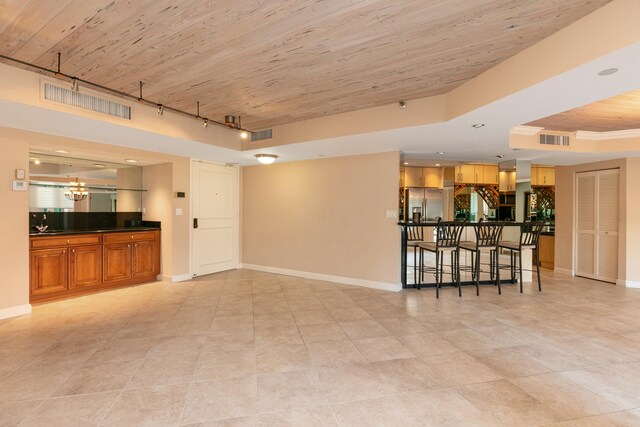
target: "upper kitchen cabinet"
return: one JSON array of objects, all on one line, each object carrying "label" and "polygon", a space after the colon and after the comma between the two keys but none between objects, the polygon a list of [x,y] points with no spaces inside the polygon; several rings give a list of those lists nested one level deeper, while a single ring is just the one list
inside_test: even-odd
[{"label": "upper kitchen cabinet", "polygon": [[555,186],[555,167],[537,166],[532,166],[531,171],[531,186]]},{"label": "upper kitchen cabinet", "polygon": [[515,192],[516,188],[516,171],[499,171],[499,192]]},{"label": "upper kitchen cabinet", "polygon": [[418,187],[439,188],[443,188],[443,168],[437,167],[427,167],[423,168],[417,167],[404,167],[404,187]]},{"label": "upper kitchen cabinet", "polygon": [[464,164],[462,165],[456,166],[455,175],[455,182],[462,184],[482,184],[497,185],[499,180],[498,173],[498,165],[482,165]]}]

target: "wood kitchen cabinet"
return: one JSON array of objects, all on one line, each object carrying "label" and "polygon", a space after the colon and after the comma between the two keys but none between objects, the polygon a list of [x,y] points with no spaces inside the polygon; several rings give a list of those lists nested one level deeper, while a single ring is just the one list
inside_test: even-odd
[{"label": "wood kitchen cabinet", "polygon": [[55,299],[97,291],[108,288],[155,281],[160,271],[160,230],[133,232],[121,232],[40,236],[33,236],[30,240],[30,300],[34,302]]},{"label": "wood kitchen cabinet", "polygon": [[535,166],[531,168],[531,185],[538,186],[555,186],[555,168],[553,167]]},{"label": "wood kitchen cabinet", "polygon": [[482,165],[464,164],[456,166],[455,175],[455,183],[466,184],[477,184],[498,185],[499,177],[497,165]]},{"label": "wood kitchen cabinet", "polygon": [[512,192],[516,191],[516,171],[499,171],[499,192]]},{"label": "wood kitchen cabinet", "polygon": [[30,294],[33,296],[44,295],[64,291],[68,289],[68,257],[67,248],[54,248],[48,249],[31,250],[30,254]]},{"label": "wood kitchen cabinet", "polygon": [[90,286],[95,286],[100,284],[102,280],[102,245],[90,245],[88,246],[78,246],[69,248],[69,288],[72,289]]},{"label": "wood kitchen cabinet", "polygon": [[439,188],[443,188],[443,183],[444,173],[443,168],[439,167],[404,167],[404,177],[403,181],[404,187],[418,187]]}]

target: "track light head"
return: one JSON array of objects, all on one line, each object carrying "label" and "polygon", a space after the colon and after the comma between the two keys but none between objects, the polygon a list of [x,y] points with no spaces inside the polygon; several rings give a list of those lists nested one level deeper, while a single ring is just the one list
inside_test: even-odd
[{"label": "track light head", "polygon": [[225,118],[225,122],[224,120],[225,125],[229,126],[230,127],[236,127],[236,117],[232,115],[226,115]]},{"label": "track light head", "polygon": [[248,137],[248,132],[244,131],[243,130],[240,134],[241,139],[247,139]]},{"label": "track light head", "polygon": [[206,119],[203,119],[202,127],[203,126],[205,128],[209,127],[208,126],[208,119],[204,118]]},{"label": "track light head", "polygon": [[162,104],[158,104],[157,109],[157,114],[159,115],[163,115],[164,111],[164,106]]},{"label": "track light head", "polygon": [[71,90],[77,92],[79,91],[79,84],[77,78],[73,78],[72,81]]}]

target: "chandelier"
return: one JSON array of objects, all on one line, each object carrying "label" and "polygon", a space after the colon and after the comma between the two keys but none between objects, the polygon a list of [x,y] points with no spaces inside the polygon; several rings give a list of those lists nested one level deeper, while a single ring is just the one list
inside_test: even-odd
[{"label": "chandelier", "polygon": [[77,202],[86,198],[89,193],[88,192],[85,187],[85,182],[79,182],[76,177],[76,181],[69,182],[69,189],[65,191],[64,195],[68,199]]}]

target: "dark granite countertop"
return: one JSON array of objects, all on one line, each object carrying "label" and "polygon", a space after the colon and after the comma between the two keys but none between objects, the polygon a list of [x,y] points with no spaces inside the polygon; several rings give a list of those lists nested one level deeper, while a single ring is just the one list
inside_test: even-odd
[{"label": "dark granite countertop", "polygon": [[74,230],[48,230],[42,233],[30,231],[29,235],[30,237],[47,236],[72,235],[82,234],[103,233],[133,232],[142,231],[150,231],[159,230],[162,228],[158,227],[141,226],[137,227],[120,227],[106,228],[96,229]]}]

